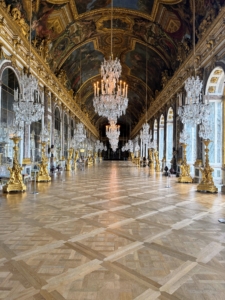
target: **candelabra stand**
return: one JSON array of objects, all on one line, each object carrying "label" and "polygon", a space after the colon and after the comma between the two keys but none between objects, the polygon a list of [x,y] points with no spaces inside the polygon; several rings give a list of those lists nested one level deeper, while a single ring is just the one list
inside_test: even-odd
[{"label": "candelabra stand", "polygon": [[149,166],[150,170],[154,170],[154,150],[150,148],[148,151],[149,153]]},{"label": "candelabra stand", "polygon": [[20,137],[16,136],[15,136],[11,138],[10,138],[14,143],[14,148],[13,146],[14,153],[13,160],[13,164],[12,168],[8,168],[8,169],[10,172],[10,178],[8,182],[3,187],[3,192],[8,193],[12,191],[15,192],[22,192],[26,191],[26,187],[23,182],[23,177],[22,179],[21,171],[23,168],[19,165],[18,158],[18,151],[19,149],[18,144],[20,140]]},{"label": "candelabra stand", "polygon": [[42,141],[41,143],[42,149],[42,159],[40,164],[39,165],[39,170],[36,181],[38,182],[47,181],[51,181],[51,177],[49,176],[48,167],[48,159],[45,154],[46,146],[46,142]]},{"label": "candelabra stand", "polygon": [[211,141],[208,139],[204,139],[203,141],[205,148],[205,163],[204,168],[201,168],[200,170],[202,174],[202,179],[200,183],[197,187],[197,191],[201,191],[213,193],[217,193],[218,191],[218,190],[214,184],[212,173],[214,170],[209,164],[209,157],[208,153],[209,153],[208,145],[209,145]]},{"label": "candelabra stand", "polygon": [[183,151],[183,157],[182,162],[180,168],[181,171],[178,180],[179,183],[192,183],[193,181],[192,177],[190,175],[190,165],[187,164],[186,153],[187,144],[185,143],[181,143],[181,144]]},{"label": "candelabra stand", "polygon": [[66,162],[66,171],[71,171],[71,162],[73,154],[73,148],[69,148],[68,153],[68,158]]},{"label": "candelabra stand", "polygon": [[156,150],[154,151],[155,163],[155,170],[156,172],[160,172],[160,164],[158,156],[158,151]]}]

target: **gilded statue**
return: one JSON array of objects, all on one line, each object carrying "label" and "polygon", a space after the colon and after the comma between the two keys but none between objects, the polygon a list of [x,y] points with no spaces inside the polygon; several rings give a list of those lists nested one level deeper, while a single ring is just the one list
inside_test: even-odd
[{"label": "gilded statue", "polygon": [[200,168],[201,174],[202,174],[202,178],[201,181],[197,187],[197,190],[200,191],[205,191],[213,193],[217,193],[218,191],[217,187],[214,184],[212,173],[215,170],[210,166],[209,161],[209,147],[208,149],[209,143],[212,141],[208,140],[203,140],[203,142],[205,146],[205,164],[204,168]]},{"label": "gilded statue", "polygon": [[162,76],[161,83],[162,87],[164,88],[168,82],[170,78],[168,74],[168,70],[164,70],[166,71],[161,72],[161,78]]},{"label": "gilded statue", "polygon": [[212,8],[207,12],[205,17],[201,22],[198,28],[198,30],[196,30],[196,34],[198,38],[201,38],[206,32],[208,28],[212,23],[216,16],[216,9],[214,7],[210,7]]},{"label": "gilded statue", "polygon": [[67,85],[68,79],[67,78],[66,71],[62,69],[61,69],[58,75],[58,78],[62,84],[62,85],[66,87]]},{"label": "gilded statue", "polygon": [[21,13],[19,9],[15,7],[11,10],[11,14],[13,19],[19,26],[23,35],[26,37],[24,38],[28,38],[29,29],[29,25],[26,22],[24,18],[21,18]]},{"label": "gilded statue", "polygon": [[190,175],[190,165],[187,164],[186,152],[187,144],[183,143],[181,143],[181,145],[183,149],[183,159],[180,166],[180,175],[178,179],[178,182],[181,183],[192,183],[192,177]]}]

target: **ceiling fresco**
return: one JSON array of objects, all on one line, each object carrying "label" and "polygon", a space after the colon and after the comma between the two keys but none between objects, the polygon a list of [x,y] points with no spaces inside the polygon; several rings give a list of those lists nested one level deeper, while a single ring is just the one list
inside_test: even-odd
[{"label": "ceiling fresco", "polygon": [[[154,0],[126,0],[114,0],[112,5],[116,8],[119,8],[135,10],[145,13],[151,14],[154,3]],[[78,13],[78,14],[82,14],[88,11],[90,11],[103,8],[107,8],[111,7],[111,0],[77,0],[75,1]]]},{"label": "ceiling fresco", "polygon": [[[147,74],[147,83],[148,85],[153,91],[161,89],[161,72],[165,70],[166,69],[166,65],[164,61],[156,52],[151,49],[147,50],[146,46],[143,45],[139,43],[136,43],[134,50],[127,52],[125,59],[125,64],[129,67],[131,75],[136,76],[137,73],[139,78],[140,79],[146,83],[146,72]],[[146,51],[147,53],[147,59],[146,56]],[[147,60],[147,65],[146,62],[146,58]],[[146,69],[147,66],[147,71]]]},{"label": "ceiling fresco", "polygon": [[[163,87],[187,56],[192,48],[192,35],[193,5],[191,0],[113,0],[113,51],[114,57],[119,57],[122,65],[122,80],[126,80],[129,86],[129,104],[126,115],[119,120],[122,124],[129,123],[133,128],[146,109],[145,99],[146,65],[146,45],[147,47],[147,79],[148,101],[147,106],[150,107],[152,99],[161,91]],[[93,96],[93,83],[100,79],[100,67],[103,57],[108,58],[110,54],[111,42],[111,0],[32,0],[31,32],[33,45],[40,54],[44,43],[46,52],[45,59],[52,71],[58,76],[62,71],[66,73],[68,91],[72,88],[75,94],[81,95],[82,108],[96,127],[102,122],[105,123],[104,118],[100,118],[94,111],[92,102]],[[196,5],[196,43],[204,33],[204,24],[212,22],[222,6],[225,4],[225,0],[197,0]],[[10,6],[11,13],[15,7],[20,11],[22,17],[29,23],[31,12],[31,0],[5,0],[6,4]]]},{"label": "ceiling fresco", "polygon": [[93,42],[90,42],[73,51],[61,68],[66,72],[67,77],[69,81],[69,88],[72,88],[76,93],[81,86],[82,83],[86,81],[90,78],[98,74],[99,74],[99,70],[104,57],[102,53],[96,50],[95,50]]}]

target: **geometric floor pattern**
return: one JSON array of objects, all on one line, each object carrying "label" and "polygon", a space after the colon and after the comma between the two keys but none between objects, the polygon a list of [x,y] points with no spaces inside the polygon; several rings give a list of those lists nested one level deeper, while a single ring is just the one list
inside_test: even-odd
[{"label": "geometric floor pattern", "polygon": [[29,183],[25,194],[0,194],[0,299],[14,300],[64,300],[152,300],[156,299],[207,300],[225,300],[225,225],[218,222],[218,218],[225,218],[225,195],[200,193],[196,192],[196,184],[177,184],[177,178],[168,178],[159,173],[151,172],[146,168],[138,168],[130,162],[103,162],[89,168],[54,176],[52,183],[37,183],[38,194],[32,194],[33,186]]}]

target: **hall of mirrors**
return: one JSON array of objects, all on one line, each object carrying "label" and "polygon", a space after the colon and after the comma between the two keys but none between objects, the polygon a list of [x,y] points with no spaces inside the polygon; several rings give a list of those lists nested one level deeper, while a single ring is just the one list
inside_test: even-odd
[{"label": "hall of mirrors", "polygon": [[[47,40],[43,39],[44,52],[40,52],[42,48],[35,39],[31,42],[33,31],[29,39],[29,28],[22,25],[25,18],[19,11],[17,7],[9,7],[7,2],[1,1],[2,24],[0,77],[1,81],[1,95],[0,104],[1,115],[0,152],[2,187],[10,176],[8,167],[12,167],[15,151],[12,137],[16,135],[15,127],[20,130],[17,153],[23,179],[34,180],[33,173],[34,168],[38,170],[44,156],[45,166],[45,172],[54,174],[58,170],[70,170],[75,168],[79,158],[83,160],[85,165],[92,165],[101,159],[131,160],[140,167],[144,165],[155,171],[164,173],[166,168],[185,182],[186,175],[190,178],[187,182],[199,183],[210,174],[210,180],[223,191],[224,177],[224,155],[223,151],[224,135],[224,128],[223,124],[224,116],[224,63],[222,21],[224,9],[221,5],[211,8],[219,15],[210,15],[214,25],[208,24],[204,30],[198,28],[198,41],[193,49],[189,48],[188,55],[180,57],[181,53],[177,56],[177,71],[169,77],[168,71],[162,72],[161,83],[162,91],[156,90],[154,96],[149,92],[147,63],[147,45],[141,45],[146,53],[146,81],[142,88],[146,90],[146,98],[143,102],[143,113],[135,116],[137,120],[133,121],[131,111],[135,107],[135,103],[128,102],[128,110],[117,120],[120,133],[117,146],[111,147],[109,142],[106,127],[107,121],[104,117],[98,117],[95,112],[91,119],[91,114],[85,106],[86,92],[82,92],[82,88],[87,88],[87,84],[81,80],[85,77],[86,68],[82,68],[82,52],[76,53],[76,62],[79,66],[80,78],[80,87],[76,90],[69,89],[67,69],[63,68],[54,74]],[[194,73],[194,78],[200,78],[202,86],[198,96],[202,106],[202,113],[207,110],[207,127],[203,130],[201,120],[197,122],[198,117],[193,116],[190,123],[191,114],[197,109],[194,105],[192,111],[180,113],[181,108],[193,104],[195,100],[186,100],[189,96],[185,83]],[[20,97],[24,97],[25,81],[25,75],[34,77],[37,82],[37,90],[33,87],[32,93],[37,92],[34,101],[40,119],[35,119],[34,114],[28,104],[22,108],[17,107]],[[135,91],[126,85],[126,96],[129,100]],[[201,130],[208,134],[207,139],[211,142],[206,146]],[[97,86],[92,91],[87,93],[90,100],[90,95],[97,94]],[[206,161],[211,171],[203,172]],[[182,143],[180,136],[185,131],[185,139]],[[18,32],[15,23],[20,25],[22,32]],[[14,122],[18,118],[22,120],[21,124]],[[185,169],[187,174],[181,172]],[[143,124],[147,124],[146,130]]]},{"label": "hall of mirrors", "polygon": [[224,241],[225,205],[225,121],[225,46],[225,0],[154,0],[150,1],[110,0],[0,0],[0,224],[0,299],[40,300],[44,299],[67,300],[109,300],[224,299],[225,283],[224,277],[225,245]]}]

